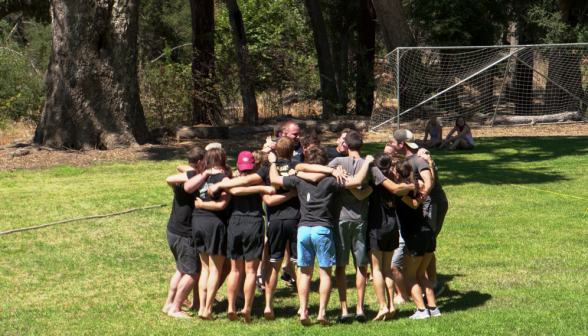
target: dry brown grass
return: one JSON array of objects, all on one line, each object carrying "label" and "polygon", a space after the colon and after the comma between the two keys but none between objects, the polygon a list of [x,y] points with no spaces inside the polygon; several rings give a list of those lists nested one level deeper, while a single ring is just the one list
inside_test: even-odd
[{"label": "dry brown grass", "polygon": [[34,133],[36,126],[37,125],[33,122],[26,121],[28,122],[13,122],[3,129],[0,129],[0,146],[8,145],[12,141],[16,139],[31,139]]}]

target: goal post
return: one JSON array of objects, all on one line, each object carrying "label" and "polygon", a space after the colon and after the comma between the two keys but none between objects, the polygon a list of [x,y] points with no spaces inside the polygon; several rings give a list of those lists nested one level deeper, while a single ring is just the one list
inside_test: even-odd
[{"label": "goal post", "polygon": [[494,46],[468,47],[421,47],[397,48],[383,58],[377,78],[377,87],[369,131],[378,132],[403,128],[414,129],[423,127],[430,114],[436,114],[439,120],[446,125],[452,125],[458,117],[464,117],[471,126],[483,127],[578,122],[586,121],[588,106],[588,43],[570,44]]}]

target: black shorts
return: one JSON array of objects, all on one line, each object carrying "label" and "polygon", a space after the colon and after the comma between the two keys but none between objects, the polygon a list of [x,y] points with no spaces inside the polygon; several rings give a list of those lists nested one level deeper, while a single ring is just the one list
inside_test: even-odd
[{"label": "black shorts", "polygon": [[368,251],[372,251],[393,252],[399,245],[399,238],[400,236],[398,227],[395,216],[386,218],[386,223],[382,223],[381,228],[372,228],[368,226],[367,238]]},{"label": "black shorts", "polygon": [[192,237],[186,237],[172,233],[167,230],[167,236],[168,244],[176,262],[176,267],[178,271],[184,274],[199,274],[201,271],[201,261],[194,245],[194,241]]},{"label": "black shorts", "polygon": [[227,230],[227,257],[234,260],[244,260],[249,261],[262,258],[264,243],[264,221],[263,217],[245,216],[231,216]]},{"label": "black shorts", "polygon": [[212,256],[217,255],[226,256],[227,241],[226,226],[222,220],[214,216],[208,216],[206,217],[194,217],[192,220],[192,224],[194,239],[194,243],[198,253],[206,253]]},{"label": "black shorts", "polygon": [[[283,260],[286,248],[289,248],[291,262],[297,262],[297,244],[298,226],[299,220],[271,220],[268,224],[267,234],[270,258],[269,257],[270,262],[277,262]],[[288,240],[290,246],[286,246]]]},{"label": "black shorts", "polygon": [[414,234],[406,235],[402,235],[406,243],[404,253],[413,257],[422,257],[426,253],[431,253],[435,251],[436,247],[436,240],[434,231],[427,226],[427,230],[418,232]]}]

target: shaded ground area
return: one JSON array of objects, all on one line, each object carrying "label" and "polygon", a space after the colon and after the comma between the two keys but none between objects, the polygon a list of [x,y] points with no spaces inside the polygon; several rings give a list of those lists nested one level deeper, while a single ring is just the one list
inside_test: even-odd
[{"label": "shaded ground area", "polygon": [[[161,145],[148,144],[140,147],[121,150],[102,151],[98,150],[88,151],[76,151],[72,150],[54,151],[31,149],[29,154],[23,156],[11,158],[8,156],[16,149],[0,149],[0,171],[11,171],[17,169],[29,169],[54,167],[60,164],[66,164],[78,167],[84,167],[96,162],[113,162],[143,160],[166,160],[185,157],[188,150],[194,146],[204,146],[216,140],[173,141],[166,141]],[[493,137],[567,136],[588,136],[588,124],[579,123],[577,124],[548,125],[486,128],[473,129],[474,138]],[[253,150],[260,149],[270,133],[267,132],[221,140],[227,152],[230,161],[234,161],[238,153],[243,150]],[[364,142],[389,142],[389,135],[364,132]],[[334,145],[338,134],[328,132],[319,134],[324,145]],[[450,131],[451,127],[443,127],[444,135]],[[422,138],[423,134],[416,131],[415,137]],[[302,129],[302,136],[306,135],[308,131]],[[476,144],[483,144],[485,140],[479,140]],[[23,133],[22,137],[28,135]]]}]

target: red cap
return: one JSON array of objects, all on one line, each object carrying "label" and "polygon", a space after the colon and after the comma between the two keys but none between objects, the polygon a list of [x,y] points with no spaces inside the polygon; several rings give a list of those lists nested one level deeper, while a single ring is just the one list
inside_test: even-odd
[{"label": "red cap", "polygon": [[242,171],[249,170],[253,169],[255,164],[255,160],[252,153],[248,151],[241,151],[238,157],[237,165],[239,170]]}]

